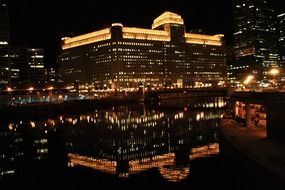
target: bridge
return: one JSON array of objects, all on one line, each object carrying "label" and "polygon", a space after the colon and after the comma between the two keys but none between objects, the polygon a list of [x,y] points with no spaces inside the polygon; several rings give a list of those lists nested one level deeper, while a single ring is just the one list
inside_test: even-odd
[{"label": "bridge", "polygon": [[245,106],[241,109],[244,109],[245,115],[246,127],[250,127],[252,120],[252,113],[251,109],[252,105],[256,104],[264,106],[266,115],[266,132],[267,138],[280,141],[285,141],[285,125],[284,127],[285,119],[285,114],[284,110],[285,106],[285,92],[279,92],[275,91],[269,92],[263,92],[241,91],[235,91],[230,99],[233,104],[233,108],[235,116],[238,116],[237,110],[237,106],[236,108],[237,103],[243,103]]},{"label": "bridge", "polygon": [[146,91],[144,98],[146,100],[159,100],[175,98],[182,98],[201,97],[210,97],[208,96],[214,97],[212,96],[221,97],[225,97],[229,95],[229,90],[226,88],[175,88],[173,89],[164,89],[152,91]]}]

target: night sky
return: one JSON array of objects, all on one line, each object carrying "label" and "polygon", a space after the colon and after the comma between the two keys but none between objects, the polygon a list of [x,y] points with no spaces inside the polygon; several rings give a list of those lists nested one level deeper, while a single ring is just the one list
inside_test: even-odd
[{"label": "night sky", "polygon": [[[109,27],[111,23],[120,22],[125,26],[134,27],[151,28],[152,20],[158,16],[166,10],[174,12],[182,16],[187,30],[201,28],[208,34],[224,33],[226,37],[227,43],[231,43],[232,23],[232,19],[231,0],[143,0],[139,1],[135,0],[103,0],[98,4],[99,1],[83,0],[79,1],[67,0],[50,1],[44,0],[10,0],[9,6],[10,16],[10,36],[12,46],[41,47],[45,48],[46,62],[46,66],[54,66],[60,50],[60,37],[72,34],[76,35],[94,31],[102,28]],[[285,11],[285,6],[282,0],[272,0],[272,4],[277,12]]]}]

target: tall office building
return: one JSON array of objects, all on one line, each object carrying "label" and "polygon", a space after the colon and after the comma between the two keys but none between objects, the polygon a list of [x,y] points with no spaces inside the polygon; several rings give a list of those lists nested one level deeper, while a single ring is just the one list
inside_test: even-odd
[{"label": "tall office building", "polygon": [[11,79],[11,83],[16,84],[14,83],[19,83],[22,81],[26,81],[27,79],[27,48],[21,47],[12,47],[10,50],[10,67]]},{"label": "tall office building", "polygon": [[267,73],[271,66],[276,66],[278,61],[277,40],[277,35],[276,16],[274,12],[270,7],[266,0],[234,0],[233,7],[233,18],[234,40],[234,45],[233,49],[234,53],[234,59],[232,63],[229,68],[230,73],[232,74],[230,83],[239,82],[244,80],[245,75],[254,74],[257,80],[261,80],[267,77]]},{"label": "tall office building", "polygon": [[45,79],[44,62],[44,50],[40,48],[36,48],[16,47],[12,47],[10,51],[10,61],[11,69],[10,67],[11,73],[11,84],[29,83],[33,83],[44,80]]},{"label": "tall office building", "polygon": [[119,23],[114,23],[111,27],[86,34],[70,38],[63,38],[62,43],[62,50],[60,58],[61,73],[62,77],[65,82],[75,82],[92,84],[96,88],[103,88],[122,89],[135,88],[142,83],[146,86],[161,87],[205,87],[223,85],[226,80],[226,55],[223,37],[221,34],[213,35],[186,33],[185,30],[184,22],[180,15],[167,11],[154,20],[152,25],[152,29],[147,29],[126,27]]},{"label": "tall office building", "polygon": [[41,81],[45,79],[44,58],[44,49],[40,48],[27,48],[27,60],[28,68],[27,73],[28,81],[34,82]]},{"label": "tall office building", "polygon": [[280,63],[283,67],[284,69],[285,63],[285,13],[281,14],[278,15],[279,27],[279,38],[278,43],[279,41],[278,45],[279,43],[279,49]]},{"label": "tall office building", "polygon": [[8,9],[7,0],[0,0],[0,87],[10,82],[10,72],[9,53],[9,22]]}]

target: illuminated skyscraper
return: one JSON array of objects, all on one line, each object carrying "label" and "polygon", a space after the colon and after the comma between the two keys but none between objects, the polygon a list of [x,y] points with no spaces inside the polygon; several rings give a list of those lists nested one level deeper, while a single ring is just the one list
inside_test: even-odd
[{"label": "illuminated skyscraper", "polygon": [[27,63],[28,67],[27,74],[28,81],[35,82],[44,80],[45,76],[44,61],[44,49],[40,48],[27,48]]},{"label": "illuminated skyscraper", "polygon": [[12,47],[10,51],[11,77],[11,83],[16,84],[25,83],[36,82],[44,80],[45,76],[44,69],[44,50],[40,48],[36,48],[16,47]]},{"label": "illuminated skyscraper", "polygon": [[114,23],[111,27],[86,34],[70,38],[64,38],[62,41],[62,49],[60,61],[62,79],[66,82],[93,83],[96,88],[110,88],[114,89],[135,88],[141,83],[147,86],[160,87],[205,87],[221,85],[226,81],[226,56],[223,35],[219,34],[215,35],[209,35],[189,33],[185,32],[184,22],[180,15],[167,11],[155,19],[152,25],[152,29],[146,29],[130,27],[126,27],[119,23]]},{"label": "illuminated skyscraper", "polygon": [[284,68],[285,64],[285,13],[278,15],[279,25],[279,50],[280,62],[283,66]]},{"label": "illuminated skyscraper", "polygon": [[277,41],[276,16],[274,12],[270,7],[266,0],[234,0],[233,7],[234,12],[233,15],[234,43],[233,52],[234,50],[234,60],[229,67],[230,73],[233,73],[230,77],[231,82],[242,81],[244,76],[250,74],[254,74],[258,80],[265,78],[269,67],[277,65],[278,58]]},{"label": "illuminated skyscraper", "polygon": [[0,86],[2,86],[5,84],[9,83],[10,79],[10,73],[9,54],[9,22],[8,9],[7,0],[0,0]]}]

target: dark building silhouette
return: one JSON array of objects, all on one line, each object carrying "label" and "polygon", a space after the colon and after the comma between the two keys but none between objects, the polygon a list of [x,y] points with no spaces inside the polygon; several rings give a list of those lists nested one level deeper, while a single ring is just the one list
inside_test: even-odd
[{"label": "dark building silhouette", "polygon": [[11,47],[10,54],[10,60],[11,68],[10,66],[11,74],[11,83],[14,84],[28,83],[32,82],[33,83],[44,80],[45,79],[44,60],[44,50],[40,48],[36,48],[16,47]]},{"label": "dark building silhouette", "polygon": [[0,86],[2,86],[9,83],[10,79],[10,72],[9,53],[9,44],[10,46],[9,37],[9,24],[8,7],[7,0],[0,0]]},{"label": "dark building silhouette", "polygon": [[206,87],[222,85],[226,82],[226,55],[223,37],[221,34],[213,35],[186,33],[183,19],[179,15],[167,11],[154,20],[152,25],[152,29],[146,29],[131,27],[126,27],[119,23],[115,23],[110,27],[90,33],[70,38],[63,38],[62,43],[62,50],[60,59],[61,73],[62,79],[66,82],[77,82],[98,88],[123,89],[137,88],[142,82],[145,86],[162,87]]},{"label": "dark building silhouette", "polygon": [[251,74],[255,75],[255,80],[261,80],[267,77],[268,72],[272,66],[276,66],[278,61],[277,40],[277,20],[274,11],[266,0],[233,0],[233,13],[234,47],[233,46],[234,54],[234,59],[229,67],[229,73],[233,73],[230,77],[232,83],[242,82],[245,76]]}]

